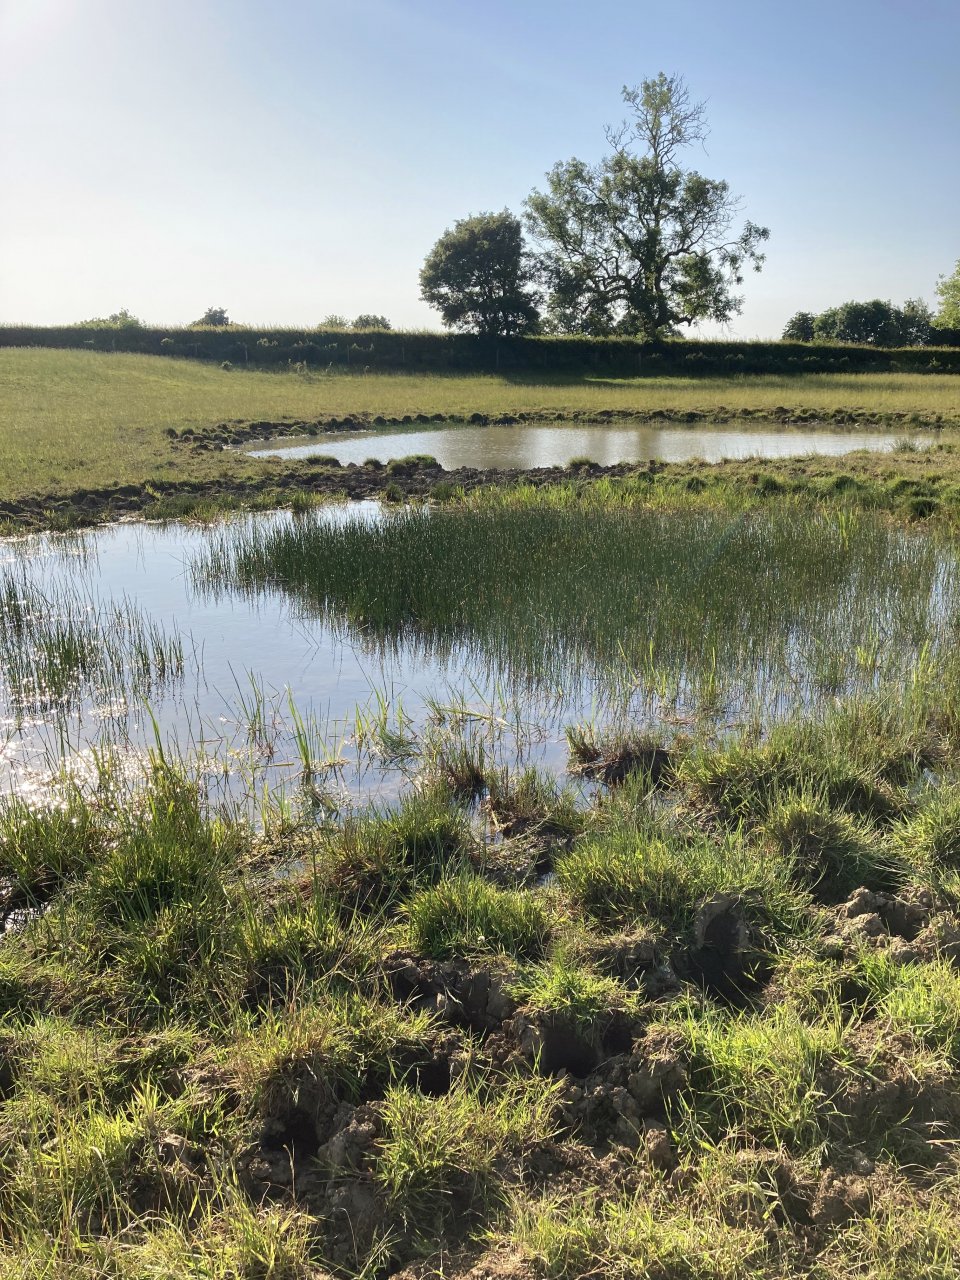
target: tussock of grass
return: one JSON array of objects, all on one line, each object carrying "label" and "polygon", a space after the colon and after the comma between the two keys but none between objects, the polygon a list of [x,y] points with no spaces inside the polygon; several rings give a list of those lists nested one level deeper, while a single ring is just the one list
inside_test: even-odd
[{"label": "tussock of grass", "polygon": [[824,1275],[839,1280],[850,1276],[856,1280],[956,1280],[960,1275],[960,1256],[956,1248],[956,1178],[952,1177],[928,1199],[920,1200],[902,1187],[880,1204],[871,1215],[855,1221],[826,1252],[823,1262]]},{"label": "tussock of grass", "polygon": [[921,1046],[941,1052],[960,1066],[960,974],[951,962],[939,959],[906,965],[898,963],[882,952],[867,952],[862,953],[859,965],[878,1016],[888,1021],[892,1030],[908,1032]]},{"label": "tussock of grass", "polygon": [[528,1011],[564,1022],[590,1037],[597,1033],[615,1015],[629,1010],[636,1013],[638,1005],[635,995],[618,982],[593,970],[579,956],[561,951],[547,962],[522,972],[511,988],[513,995],[524,1003]]},{"label": "tussock of grass", "polygon": [[556,861],[557,882],[591,918],[608,927],[625,927],[640,919],[678,936],[690,929],[700,905],[719,894],[737,895],[757,922],[768,923],[786,936],[800,927],[808,906],[805,898],[792,885],[789,864],[784,860],[760,854],[740,836],[732,833],[717,840],[704,836],[681,837],[627,822],[599,837],[587,837]]},{"label": "tussock of grass", "polygon": [[547,902],[528,891],[501,890],[477,875],[462,874],[413,895],[406,906],[408,936],[414,949],[436,959],[500,952],[519,958],[535,958],[543,952],[553,926],[553,917]]},{"label": "tussock of grass", "polygon": [[739,1016],[709,1008],[691,1009],[681,1025],[688,1057],[688,1086],[678,1107],[677,1121],[687,1127],[693,1142],[700,1131],[714,1139],[734,1133],[741,1142],[757,1142],[778,1149],[784,1147],[803,1152],[819,1149],[825,1142],[834,1101],[823,1082],[825,1066],[848,1059],[842,1022],[828,1011],[815,1023],[804,1022],[790,1007],[778,1007],[760,1014]]},{"label": "tussock of grass", "polygon": [[515,1081],[488,1093],[465,1081],[440,1098],[428,1098],[402,1086],[388,1091],[382,1112],[384,1133],[377,1152],[376,1176],[388,1196],[394,1211],[408,1227],[428,1237],[442,1232],[445,1219],[476,1210],[479,1202],[504,1193],[494,1185],[493,1175],[496,1165],[528,1144],[546,1138],[554,1129],[553,1116],[559,1091],[556,1084],[535,1079]]},{"label": "tussock of grass", "polygon": [[78,1228],[88,1232],[121,1231],[147,1213],[167,1214],[181,1210],[194,1201],[201,1187],[200,1167],[191,1167],[191,1161],[180,1159],[180,1144],[164,1145],[163,1135],[177,1135],[183,1143],[202,1142],[216,1128],[216,1116],[186,1097],[175,1103],[165,1099],[148,1083],[134,1091],[127,1106],[113,1113],[91,1102],[71,1111],[57,1111],[54,1133],[37,1142],[37,1135],[23,1135],[15,1153],[4,1196],[7,1206],[20,1206],[25,1216],[54,1222],[67,1206]]},{"label": "tussock of grass", "polygon": [[759,837],[776,855],[792,863],[796,880],[829,900],[840,900],[862,885],[875,890],[889,890],[904,880],[905,867],[894,858],[872,832],[848,813],[831,808],[820,795],[791,792],[772,803],[758,830]]},{"label": "tussock of grass", "polygon": [[27,1225],[15,1246],[0,1245],[0,1275],[11,1280],[52,1280],[68,1276],[73,1280],[142,1280],[147,1276],[161,1278],[200,1277],[204,1280],[266,1279],[321,1277],[309,1214],[278,1206],[253,1206],[246,1201],[238,1188],[226,1184],[216,1202],[197,1208],[192,1221],[179,1223],[145,1216],[135,1228],[108,1245],[78,1236],[67,1205],[59,1228],[49,1234]]},{"label": "tussock of grass", "polygon": [[895,826],[891,832],[891,844],[897,855],[908,860],[928,874],[939,876],[960,866],[960,787],[943,784],[928,790],[919,808]]},{"label": "tussock of grass", "polygon": [[314,984],[347,985],[372,967],[378,946],[378,923],[359,912],[346,918],[340,903],[322,892],[322,886],[316,883],[307,897],[299,893],[274,903],[267,909],[253,897],[245,897],[239,906],[236,936],[239,963],[245,978],[247,991],[263,998],[267,996],[286,997],[292,994],[291,983],[297,990]]},{"label": "tussock of grass", "polygon": [[633,1197],[569,1196],[520,1201],[515,1206],[507,1238],[532,1262],[534,1274],[553,1280],[564,1278],[630,1280],[640,1276],[660,1280],[743,1280],[765,1274],[764,1263],[768,1253],[762,1232],[718,1222],[707,1225],[692,1212],[669,1202],[663,1194],[647,1189]]},{"label": "tussock of grass", "polygon": [[555,779],[545,776],[534,768],[526,768],[520,772],[503,769],[488,771],[486,775],[486,807],[498,831],[507,836],[518,834],[544,835],[556,838],[573,836],[583,827],[583,819],[570,792],[560,787]]},{"label": "tussock of grass", "polygon": [[66,884],[77,879],[90,869],[98,853],[103,851],[106,836],[90,806],[75,790],[70,789],[63,805],[36,809],[14,795],[0,800],[0,880],[5,881],[2,896],[2,910],[4,914],[19,908],[41,906]]},{"label": "tussock of grass", "polygon": [[283,1116],[300,1107],[314,1114],[321,1105],[343,1098],[358,1100],[363,1089],[382,1089],[399,1070],[400,1062],[428,1058],[435,1030],[427,1014],[410,1014],[393,1005],[381,1004],[353,993],[340,998],[310,1002],[294,999],[257,1017],[223,1050],[223,1061],[232,1089],[246,1111],[262,1116]]},{"label": "tussock of grass", "polygon": [[322,853],[322,866],[338,896],[365,909],[380,908],[397,901],[414,886],[431,883],[450,870],[463,865],[472,840],[465,811],[452,800],[449,791],[440,787],[412,794],[398,809],[363,815],[347,821],[328,842]]},{"label": "tussock of grass", "polygon": [[755,825],[765,820],[784,794],[804,783],[815,786],[826,805],[847,808],[854,813],[870,816],[888,813],[894,809],[894,803],[874,774],[849,761],[792,750],[796,744],[785,741],[791,729],[777,726],[762,747],[735,740],[732,744],[693,750],[680,765],[681,780],[698,798],[714,806],[727,822]]}]

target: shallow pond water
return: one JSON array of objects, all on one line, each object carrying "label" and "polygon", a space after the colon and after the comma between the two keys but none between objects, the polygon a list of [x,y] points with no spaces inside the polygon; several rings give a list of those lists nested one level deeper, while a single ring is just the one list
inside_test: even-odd
[{"label": "shallow pond water", "polygon": [[[933,653],[956,646],[960,591],[953,549],[860,519],[746,516],[727,513],[496,511],[479,515],[406,510],[389,514],[367,503],[327,507],[303,517],[285,513],[240,517],[215,526],[121,524],[77,534],[0,541],[0,788],[40,794],[59,760],[96,769],[97,751],[116,744],[130,759],[159,748],[201,759],[211,788],[239,799],[269,792],[303,799],[304,762],[309,763],[309,797],[327,811],[395,797],[445,744],[480,743],[488,764],[534,764],[562,774],[567,760],[565,725],[641,723],[667,733],[700,714],[719,727],[750,714],[779,714],[850,687],[869,689],[879,678],[903,678],[923,645]],[[96,657],[109,640],[111,662]]]},{"label": "shallow pond water", "polygon": [[[564,466],[575,458],[585,458],[602,465],[650,460],[683,461],[698,457],[707,461],[751,457],[777,458],[810,454],[839,455],[856,450],[888,451],[905,435],[904,431],[816,429],[776,426],[769,423],[753,426],[723,424],[686,426],[671,425],[562,423],[500,426],[448,425],[324,434],[316,437],[292,437],[267,444],[259,442],[248,449],[252,456],[297,459],[319,454],[333,456],[343,465],[374,459],[383,462],[414,454],[431,454],[443,468],[524,468]],[[934,438],[929,434],[907,436],[921,446]]]},{"label": "shallow pond water", "polygon": [[[0,542],[0,580],[5,574],[23,596],[25,586],[37,588],[41,605],[80,585],[80,612],[92,616],[104,601],[131,606],[138,616],[158,621],[183,650],[183,669],[137,696],[125,671],[106,685],[99,669],[90,680],[79,677],[70,697],[18,696],[14,672],[0,670],[0,789],[41,794],[58,763],[66,758],[81,772],[95,770],[97,749],[115,744],[134,758],[158,747],[193,758],[205,757],[213,784],[228,793],[249,794],[253,780],[275,793],[294,790],[306,740],[320,765],[336,759],[338,767],[317,769],[318,789],[333,809],[378,796],[390,800],[404,785],[412,767],[406,748],[428,719],[492,733],[512,761],[528,753],[559,768],[565,756],[556,690],[531,691],[523,711],[531,719],[508,723],[496,676],[467,670],[450,655],[443,659],[401,646],[389,652],[366,642],[363,634],[309,618],[279,590],[263,600],[195,590],[189,563],[204,552],[217,531],[181,524],[122,523],[77,535],[44,535]],[[376,504],[326,509],[325,519],[380,519]],[[292,518],[284,513],[231,522],[233,527],[284,527]]]}]

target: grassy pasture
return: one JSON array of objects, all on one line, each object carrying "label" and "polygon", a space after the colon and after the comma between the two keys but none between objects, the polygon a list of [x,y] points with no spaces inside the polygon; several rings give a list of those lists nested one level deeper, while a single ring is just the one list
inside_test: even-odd
[{"label": "grassy pasture", "polygon": [[960,421],[956,377],[933,374],[804,375],[797,377],[594,379],[545,379],[514,377],[371,374],[309,374],[224,370],[199,363],[144,356],[35,349],[0,349],[0,502],[37,494],[68,494],[81,488],[183,478],[266,477],[278,474],[282,464],[226,454],[194,455],[172,446],[167,430],[205,429],[222,420],[303,419],[364,413],[375,415],[501,413],[614,409],[678,410],[803,408],[815,412],[861,409],[878,415],[902,413]]}]

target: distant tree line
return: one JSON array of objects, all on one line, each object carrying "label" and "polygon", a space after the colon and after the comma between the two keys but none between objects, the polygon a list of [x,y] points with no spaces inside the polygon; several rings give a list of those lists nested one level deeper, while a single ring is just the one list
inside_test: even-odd
[{"label": "distant tree line", "polygon": [[[390,331],[392,327],[390,321],[384,316],[363,312],[352,321],[345,316],[334,314],[327,315],[317,324],[317,329],[331,329],[365,331],[371,330]],[[143,329],[147,327],[142,320],[125,308],[105,317],[99,317],[80,322],[80,326],[85,328],[124,329]],[[230,321],[225,307],[209,307],[199,319],[191,322],[187,327],[191,329],[210,328],[245,328]]]},{"label": "distant tree line", "polygon": [[782,336],[786,340],[809,342],[839,342],[886,347],[921,346],[930,343],[935,318],[931,308],[920,299],[909,299],[900,307],[887,300],[874,299],[866,302],[849,301],[819,313],[797,312],[786,324]]}]

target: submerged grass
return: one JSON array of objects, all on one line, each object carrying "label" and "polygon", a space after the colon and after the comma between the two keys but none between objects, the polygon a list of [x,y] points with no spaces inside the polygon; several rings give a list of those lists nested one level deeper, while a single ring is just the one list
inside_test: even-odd
[{"label": "submerged grass", "polygon": [[954,550],[933,540],[889,529],[876,519],[780,510],[752,514],[579,503],[550,492],[490,505],[437,511],[407,510],[379,519],[309,517],[281,527],[237,526],[215,536],[193,567],[195,582],[207,591],[287,596],[304,616],[322,620],[381,652],[408,650],[506,673],[519,681],[574,688],[591,681],[641,689],[650,701],[731,710],[776,710],[815,703],[824,693],[855,692],[911,677],[919,651],[930,661],[954,645],[960,611]]},{"label": "submerged grass", "polygon": [[153,692],[179,680],[184,671],[184,645],[176,629],[169,630],[151,619],[132,600],[99,601],[79,583],[67,580],[38,581],[25,563],[0,566],[0,687],[17,718],[53,712],[62,715],[74,710],[84,698],[109,703],[123,697],[140,702]]}]

